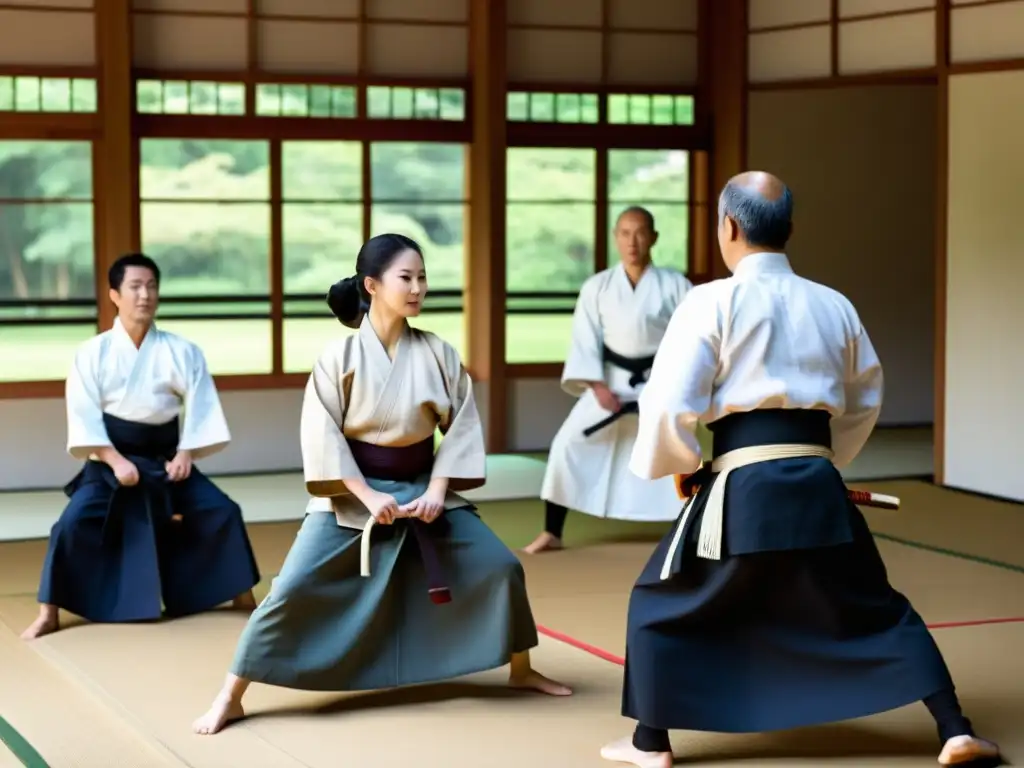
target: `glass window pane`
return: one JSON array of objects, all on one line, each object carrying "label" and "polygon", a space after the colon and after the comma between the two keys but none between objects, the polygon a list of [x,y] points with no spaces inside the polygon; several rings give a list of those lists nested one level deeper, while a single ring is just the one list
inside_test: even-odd
[{"label": "glass window pane", "polygon": [[530,93],[530,120],[537,122],[556,122],[556,105],[555,94],[551,93],[539,93]]},{"label": "glass window pane", "polygon": [[280,85],[274,84],[258,84],[256,87],[255,102],[255,110],[257,115],[262,116],[277,116],[281,114],[281,89]]},{"label": "glass window pane", "polygon": [[404,203],[423,201],[446,202],[463,202],[465,198],[465,149],[463,144],[416,142],[373,142],[371,146],[371,193],[374,201],[391,201]]},{"label": "glass window pane", "polygon": [[332,89],[332,113],[334,117],[352,118],[356,117],[357,103],[356,88],[352,86],[334,86]]},{"label": "glass window pane", "polygon": [[440,94],[440,115],[441,119],[446,120],[461,121],[465,119],[465,93],[463,89],[450,89],[441,89]]},{"label": "glass window pane", "polygon": [[[0,354],[6,363],[0,367],[0,381],[8,382],[23,381],[49,381],[66,379],[76,351],[79,346],[97,333],[97,322],[58,324],[7,324],[3,322],[4,315],[0,315]],[[52,310],[46,314],[54,314]]]},{"label": "glass window pane", "polygon": [[41,85],[39,77],[19,77],[15,78],[15,89],[16,111],[33,112],[41,111],[42,103]]},{"label": "glass window pane", "polygon": [[217,114],[218,108],[218,90],[216,82],[194,81],[190,83],[190,110],[192,114],[201,114],[206,115]]},{"label": "glass window pane", "polygon": [[371,236],[384,233],[395,233],[407,236],[418,242],[424,251],[429,290],[462,291],[464,286],[465,254],[464,232],[466,215],[465,203],[417,203],[413,204],[383,203],[374,205],[371,210]]},{"label": "glass window pane", "polygon": [[652,122],[657,125],[671,125],[675,123],[674,104],[674,97],[666,95],[655,95],[652,100]]},{"label": "glass window pane", "polygon": [[529,94],[524,92],[511,92],[507,94],[507,103],[506,116],[508,121],[525,121],[529,119]]},{"label": "glass window pane", "polygon": [[[86,202],[56,203],[35,203],[1,202],[0,207],[0,299],[27,300],[35,299],[54,300],[84,299],[95,302],[93,204]],[[3,173],[4,163],[0,161],[0,177]]]},{"label": "glass window pane", "polygon": [[143,250],[159,263],[162,273],[161,293],[165,295],[194,296],[269,295],[270,205],[266,203],[154,202],[142,201],[141,206],[141,237]]},{"label": "glass window pane", "polygon": [[304,117],[309,115],[308,91],[307,86],[299,84],[281,85],[281,94],[282,116],[295,117]]},{"label": "glass window pane", "polygon": [[519,314],[510,313],[506,315],[506,361],[511,364],[542,363],[559,362],[564,361],[568,352],[571,336],[572,314],[568,312],[557,313]]},{"label": "glass window pane", "polygon": [[15,97],[14,78],[9,76],[0,76],[0,111],[12,111],[15,107]]},{"label": "glass window pane", "polygon": [[8,200],[91,200],[93,195],[92,162],[92,152],[91,143],[87,141],[59,141],[18,140],[0,142],[0,198]]},{"label": "glass window pane", "polygon": [[143,139],[140,144],[140,197],[151,200],[208,200],[213,201],[236,200],[267,201],[270,195],[269,164],[269,142],[262,141],[185,139]]},{"label": "glass window pane", "polygon": [[362,196],[362,148],[360,142],[348,141],[287,141],[282,143],[282,195],[285,200],[323,202],[360,201]]},{"label": "glass window pane", "polygon": [[187,114],[189,106],[189,93],[188,82],[182,81],[165,81],[163,85],[163,111],[168,114]]},{"label": "glass window pane", "polygon": [[[286,317],[290,311],[300,311],[290,309],[287,301],[285,308],[286,316],[283,323],[282,336],[284,363],[284,371],[290,373],[307,373],[311,371],[316,361],[329,343],[353,334],[356,331],[343,325],[329,312],[324,299],[317,303],[320,309],[312,311],[322,312],[323,317]],[[330,284],[323,290],[325,297]],[[301,311],[308,312],[310,308],[303,308]]]},{"label": "glass window pane", "polygon": [[557,148],[528,148],[516,147],[508,149],[507,160],[507,200],[512,201],[594,201],[596,196],[596,161],[597,151],[593,149]]},{"label": "glass window pane", "polygon": [[677,96],[675,100],[676,111],[675,113],[676,123],[680,125],[692,125],[695,121],[695,101],[693,96]]},{"label": "glass window pane", "polygon": [[218,105],[218,113],[222,115],[229,115],[236,116],[245,114],[246,107],[245,100],[245,84],[225,83],[221,83],[218,87],[217,95]]},{"label": "glass window pane", "polygon": [[[283,244],[283,281],[285,294],[315,294],[323,298],[333,283],[353,272],[356,256],[362,244],[363,207],[361,203],[294,203],[284,202],[282,214]],[[316,308],[327,313],[326,304]]]},{"label": "glass window pane", "polygon": [[49,112],[70,112],[72,105],[72,80],[63,78],[40,78],[40,100],[42,111]]},{"label": "glass window pane", "polygon": [[[157,322],[161,328],[178,334],[195,343],[202,349],[211,374],[218,375],[267,374],[272,373],[272,327],[270,319],[161,319],[158,315]],[[170,315],[170,307],[165,305],[160,312]],[[180,308],[174,307],[175,314]]]},{"label": "glass window pane", "polygon": [[516,292],[577,292],[594,270],[595,209],[594,203],[509,203],[507,209],[507,290],[510,294]]},{"label": "glass window pane", "polygon": [[77,346],[96,333],[94,220],[93,222],[91,142],[20,141],[0,141],[0,299],[8,305],[0,308],[0,356],[8,363],[0,367],[0,381],[60,380],[66,377]]},{"label": "glass window pane", "polygon": [[608,154],[608,200],[621,203],[623,207],[643,201],[687,201],[689,197],[689,152],[684,150],[610,150]]},{"label": "glass window pane", "polygon": [[410,319],[410,326],[432,332],[453,346],[458,352],[464,364],[467,360],[466,333],[464,313],[460,311],[456,312],[439,312],[423,311],[419,317]]}]

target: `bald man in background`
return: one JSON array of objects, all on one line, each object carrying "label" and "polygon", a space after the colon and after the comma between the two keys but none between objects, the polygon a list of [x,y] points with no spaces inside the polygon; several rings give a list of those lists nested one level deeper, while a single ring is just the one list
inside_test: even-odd
[{"label": "bald man in background", "polygon": [[567,510],[573,509],[593,517],[649,522],[668,522],[676,517],[680,503],[672,480],[644,481],[630,473],[627,466],[636,430],[636,402],[672,313],[692,286],[680,270],[654,265],[651,251],[659,239],[653,215],[646,208],[631,206],[618,215],[613,233],[620,258],[619,263],[588,278],[582,286],[574,312],[571,344],[562,375],[562,389],[578,399],[552,443],[540,494],[545,503],[545,528],[523,552],[530,554],[562,549]]},{"label": "bald man in background", "polygon": [[[639,722],[633,735],[602,748],[604,758],[645,768],[668,768],[673,760],[668,729],[741,733],[783,730],[867,716],[923,700],[939,727],[941,765],[998,765],[998,747],[977,737],[960,707],[949,671],[928,629],[909,601],[892,587],[865,518],[850,499],[839,470],[859,454],[875,426],[882,404],[882,367],[854,306],[838,292],[795,275],[784,252],[792,229],[792,194],[780,180],[766,173],[745,173],[731,180],[720,195],[718,238],[722,256],[733,276],[693,288],[672,317],[639,401],[639,426],[629,468],[643,479],[682,476],[690,500],[674,527],[656,549],[632,591],[628,612],[623,714]],[[713,433],[713,461],[705,465],[694,431],[701,420]]]}]

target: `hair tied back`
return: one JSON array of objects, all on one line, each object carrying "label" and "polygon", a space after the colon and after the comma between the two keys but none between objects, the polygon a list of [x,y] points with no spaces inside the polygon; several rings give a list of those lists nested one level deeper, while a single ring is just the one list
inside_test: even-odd
[{"label": "hair tied back", "polygon": [[357,274],[340,280],[332,285],[328,292],[326,299],[329,307],[336,318],[347,327],[358,328],[367,308],[363,299],[360,284],[361,279]]}]

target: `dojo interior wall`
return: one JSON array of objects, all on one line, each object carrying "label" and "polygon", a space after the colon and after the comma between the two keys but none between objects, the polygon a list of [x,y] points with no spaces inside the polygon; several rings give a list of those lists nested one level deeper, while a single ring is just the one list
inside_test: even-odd
[{"label": "dojo interior wall", "polygon": [[[997,72],[953,75],[949,80],[948,193],[946,284],[944,439],[944,482],[952,487],[1024,501],[1024,472],[1020,471],[1024,449],[1024,301],[1024,230],[1020,224],[1024,203],[1024,71]],[[1017,30],[1024,30],[1024,4],[1018,12]],[[1020,55],[1024,55],[1024,39],[1020,40]]]},{"label": "dojo interior wall", "polygon": [[[885,424],[929,422],[929,404],[937,408],[936,437],[945,483],[1022,499],[1024,492],[1014,481],[1022,413],[1014,393],[1021,372],[1016,354],[994,351],[1014,342],[1013,299],[1000,300],[1019,283],[1021,240],[1013,225],[1021,199],[1012,182],[1020,175],[1020,76],[983,71],[1020,68],[1024,58],[1024,0],[749,0],[747,11],[747,164],[783,174],[799,195],[793,256],[800,270],[851,295],[861,309],[889,372]],[[237,11],[246,0],[135,0],[132,24],[139,40],[133,65],[155,77],[165,68],[202,68],[206,76],[261,64],[300,81],[304,72],[341,73],[370,69],[384,77],[415,71],[458,79],[467,73],[465,0],[431,3],[432,29],[429,44],[413,44],[414,26],[394,22],[410,5],[396,0],[257,2],[268,14],[300,14],[299,5],[350,14],[368,4],[380,16],[358,35],[350,22],[331,23],[317,45],[302,44],[319,22],[272,17],[262,21],[259,50],[242,45]],[[701,83],[697,3],[579,0],[561,3],[523,0],[509,21],[507,75],[523,89],[649,83],[648,88]],[[100,65],[92,0],[25,0],[0,5],[0,68],[55,67],[85,73]],[[77,467],[64,453],[64,401],[52,389],[45,395],[0,399],[0,488],[60,487]],[[271,471],[298,467],[297,420],[302,390],[289,387],[221,392],[235,440],[231,449],[205,464],[211,472]],[[503,391],[509,450],[545,450],[572,403],[553,376],[511,376],[494,390],[486,380],[476,384],[477,401],[487,420],[491,391]],[[207,10],[204,33],[168,7]],[[934,279],[940,301],[933,316],[927,285]],[[949,75],[949,118],[946,122],[943,84]],[[996,441],[996,454],[982,449],[981,436]],[[945,190],[944,153],[949,161],[948,194],[927,193]],[[942,258],[925,263],[930,241]],[[928,317],[937,317],[938,332],[927,333]],[[75,126],[85,117],[71,114],[65,124]],[[846,175],[831,183],[831,167]],[[198,39],[216,39],[215,45],[194,45]],[[933,165],[924,158],[938,144]],[[947,221],[949,238],[935,226]],[[606,9],[598,24],[595,5]],[[941,151],[949,127],[948,154]],[[354,41],[339,50],[338,39]]]},{"label": "dojo interior wall", "polygon": [[880,424],[892,425],[932,424],[934,414],[934,325],[937,93],[936,85],[910,85],[753,91],[748,98],[748,165],[776,173],[790,185],[795,197],[795,229],[789,252],[794,268],[808,278],[830,286],[847,295],[856,306],[878,352],[886,374],[886,393]]}]

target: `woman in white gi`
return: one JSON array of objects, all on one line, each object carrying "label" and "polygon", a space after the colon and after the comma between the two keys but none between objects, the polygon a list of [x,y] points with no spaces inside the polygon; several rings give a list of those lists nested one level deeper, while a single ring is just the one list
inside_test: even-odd
[{"label": "woman in white gi", "polygon": [[[305,392],[300,429],[306,487],[311,496],[305,520],[269,594],[253,614],[241,638],[232,669],[209,711],[192,724],[196,734],[213,734],[244,714],[240,700],[251,681],[305,690],[332,691],[375,690],[442,680],[511,664],[509,685],[564,696],[572,691],[532,670],[528,651],[539,642],[520,562],[475,514],[474,507],[452,491],[479,487],[484,484],[486,459],[482,430],[469,376],[454,348],[433,334],[409,327],[407,318],[419,315],[428,285],[420,246],[402,235],[384,234],[370,239],[358,253],[355,275],[332,286],[327,302],[340,321],[358,331],[328,346],[316,363]],[[435,454],[434,436],[437,429],[444,435]]]}]

